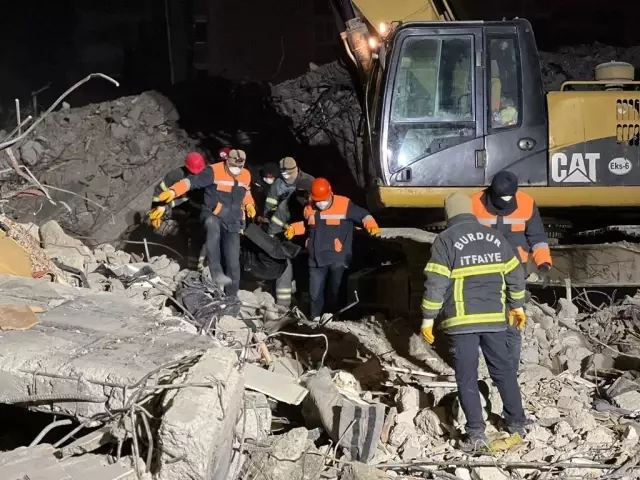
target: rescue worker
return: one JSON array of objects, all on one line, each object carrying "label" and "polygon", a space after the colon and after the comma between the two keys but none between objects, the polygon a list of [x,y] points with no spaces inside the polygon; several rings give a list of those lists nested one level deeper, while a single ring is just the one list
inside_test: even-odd
[{"label": "rescue worker", "polygon": [[438,329],[445,334],[454,367],[460,403],[467,419],[466,438],[461,445],[464,450],[473,450],[487,443],[478,383],[478,346],[482,349],[490,375],[497,388],[503,401],[505,422],[508,431],[524,436],[525,417],[515,369],[510,368],[505,335],[507,326],[505,308],[509,309],[517,319],[519,328],[523,327],[526,320],[523,308],[525,292],[524,274],[508,242],[499,231],[489,231],[479,223],[472,213],[471,198],[461,193],[454,193],[445,200],[447,227],[435,240],[431,249],[431,257],[424,270],[426,278],[422,307],[423,318],[421,332],[427,343],[434,344],[434,321],[438,318]]},{"label": "rescue worker", "polygon": [[[204,189],[204,204],[201,215],[206,231],[206,255],[209,265],[212,281],[216,284],[224,287],[227,295],[234,296],[238,294],[240,279],[240,233],[244,225],[245,211],[248,218],[254,218],[256,214],[255,204],[250,191],[251,176],[248,170],[244,168],[246,157],[245,151],[233,149],[229,153],[225,161],[213,164],[196,176],[190,176],[170,186],[168,191],[163,192],[158,196],[161,201],[168,203],[192,190]],[[221,249],[226,263],[224,271],[221,266]]]},{"label": "rescue worker", "polygon": [[220,161],[225,161],[227,158],[231,150],[229,147],[224,147],[220,149],[218,154],[219,160]]},{"label": "rescue worker", "polygon": [[[526,265],[531,255],[545,286],[548,281],[548,275],[552,266],[552,260],[547,236],[537,207],[533,198],[529,195],[518,190],[518,179],[514,173],[507,171],[501,171],[494,176],[490,186],[483,191],[472,196],[473,212],[481,224],[499,231],[505,236],[517,255],[521,263],[523,272],[526,278]],[[519,368],[521,349],[521,335],[512,323],[512,318],[507,333],[510,362],[517,373]]]},{"label": "rescue worker", "polygon": [[[314,178],[301,170],[293,157],[285,157],[279,162],[280,175],[274,182],[268,192],[264,208],[265,216],[269,221],[266,232],[272,236],[285,232],[289,224],[293,221],[302,220],[304,207],[307,202]],[[284,307],[290,307],[293,291],[293,266],[291,260],[287,260],[287,267],[275,282],[276,303]]]},{"label": "rescue worker", "polygon": [[316,178],[311,185],[311,202],[305,207],[304,214],[305,220],[291,224],[284,235],[288,239],[305,234],[305,222],[310,228],[308,245],[309,255],[311,310],[311,318],[318,322],[323,313],[325,284],[328,276],[333,307],[337,301],[344,273],[348,267],[351,258],[354,223],[362,225],[371,236],[379,235],[380,230],[376,222],[369,212],[350,201],[347,197],[336,195],[332,192],[330,183],[325,178]]},{"label": "rescue worker", "polygon": [[[275,162],[270,162],[251,172],[254,179],[252,193],[257,206],[264,206],[269,190],[280,174],[279,165]],[[257,212],[261,216],[265,216],[265,210]]]},{"label": "rescue worker", "polygon": [[164,220],[170,218],[172,208],[190,200],[187,196],[183,198],[173,200],[171,203],[162,206],[159,197],[160,193],[168,190],[169,186],[174,184],[190,175],[196,175],[200,173],[205,169],[206,165],[204,157],[200,153],[192,152],[185,156],[184,165],[170,171],[154,189],[154,194],[152,204],[154,207],[148,214],[152,227],[157,230],[161,225]]}]

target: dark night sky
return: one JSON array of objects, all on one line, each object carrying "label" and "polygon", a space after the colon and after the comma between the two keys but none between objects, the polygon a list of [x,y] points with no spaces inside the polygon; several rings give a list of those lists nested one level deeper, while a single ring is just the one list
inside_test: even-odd
[{"label": "dark night sky", "polygon": [[[104,91],[107,86],[92,83],[75,96],[73,104],[104,100],[106,96],[118,96],[166,85],[168,80],[168,67],[163,0],[113,0],[105,1],[59,0],[48,2],[37,0],[3,2],[3,14],[0,18],[0,44],[2,51],[2,67],[0,73],[0,122],[4,121],[16,95],[29,102],[30,92],[51,83],[51,88],[40,96],[44,107],[62,91],[86,74],[96,70],[96,63],[102,62],[108,65],[106,73],[119,73],[124,82],[120,89]],[[454,8],[463,11],[462,18],[491,20],[516,16],[532,20],[540,50],[552,50],[564,45],[598,42],[621,46],[640,45],[640,30],[634,16],[629,13],[629,6],[638,0],[609,0],[605,2],[593,0],[450,0]],[[303,47],[294,43],[285,46],[289,51]],[[109,44],[120,50],[123,54],[114,53]],[[243,0],[211,0],[222,2]],[[251,35],[252,28],[247,28],[247,35]],[[261,38],[256,38],[256,45],[260,45]],[[292,69],[282,68],[291,75]],[[91,41],[95,47],[86,48]],[[307,63],[298,62],[304,69]]]}]

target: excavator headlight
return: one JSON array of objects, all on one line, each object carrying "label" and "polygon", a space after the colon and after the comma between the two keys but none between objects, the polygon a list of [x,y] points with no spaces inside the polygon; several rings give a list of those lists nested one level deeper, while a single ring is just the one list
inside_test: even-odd
[{"label": "excavator headlight", "polygon": [[379,44],[378,39],[374,37],[369,37],[369,41],[368,39],[370,49],[372,50],[376,50],[378,48]]},{"label": "excavator headlight", "polygon": [[388,23],[383,22],[379,24],[379,30],[378,28],[380,35],[384,38],[389,33],[390,29],[390,27]]}]

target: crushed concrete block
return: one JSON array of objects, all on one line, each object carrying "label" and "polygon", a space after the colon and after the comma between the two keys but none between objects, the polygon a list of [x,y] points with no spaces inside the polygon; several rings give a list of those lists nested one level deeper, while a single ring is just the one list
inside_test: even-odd
[{"label": "crushed concrete block", "polygon": [[356,393],[358,393],[362,391],[361,385],[355,377],[351,373],[341,370],[334,375],[333,380],[334,384],[340,389]]},{"label": "crushed concrete block", "polygon": [[110,252],[106,254],[107,262],[111,264],[121,265],[125,265],[131,263],[131,255],[126,252],[118,250],[113,251],[115,252]]},{"label": "crushed concrete block", "polygon": [[510,477],[501,472],[502,471],[495,467],[483,467],[471,469],[471,476],[473,480],[509,480]]},{"label": "crushed concrete block", "polygon": [[551,439],[552,435],[547,429],[542,427],[538,425],[532,425],[527,435],[527,440],[535,440],[541,443],[547,443]]},{"label": "crushed concrete block", "polygon": [[271,372],[252,364],[245,365],[245,380],[247,388],[257,391],[275,399],[293,405],[299,405],[309,392],[307,389],[295,383],[291,377]]},{"label": "crushed concrete block", "polygon": [[578,432],[588,432],[593,430],[598,427],[598,423],[592,414],[587,411],[575,411],[570,413],[570,417],[565,418],[571,425],[574,430]]},{"label": "crushed concrete block", "polygon": [[403,386],[399,388],[394,400],[400,412],[411,411],[418,411],[421,406],[421,396],[426,397],[417,389],[410,386]]},{"label": "crushed concrete block", "polygon": [[440,419],[436,413],[429,409],[423,409],[415,419],[416,430],[421,435],[427,436],[430,439],[441,437],[444,434],[441,426]]},{"label": "crushed concrete block", "polygon": [[554,374],[548,368],[538,365],[527,364],[522,366],[520,370],[519,377],[519,382],[522,384],[533,383],[537,383],[543,380],[553,378]]},{"label": "crushed concrete block", "polygon": [[[244,429],[244,438],[260,442],[266,439],[269,435],[271,430],[272,414],[270,406],[266,396],[260,393],[246,391],[244,399],[244,406],[236,426],[236,433],[240,436]],[[246,413],[246,421],[244,419]]]},{"label": "crushed concrete block", "polygon": [[396,447],[400,447],[404,443],[408,436],[413,435],[417,435],[415,428],[412,424],[406,423],[397,423],[392,429],[389,438],[389,445]]},{"label": "crushed concrete block", "polygon": [[604,445],[609,445],[613,444],[616,440],[614,433],[609,429],[605,427],[599,427],[589,432],[588,432],[585,439],[588,444],[603,446]]},{"label": "crushed concrete block", "polygon": [[619,395],[613,398],[613,402],[620,408],[634,412],[636,411],[640,411],[640,391],[630,391]]},{"label": "crushed concrete block", "polygon": [[528,452],[522,456],[522,460],[526,462],[537,462],[541,461],[545,458],[546,454],[546,449],[538,447]]},{"label": "crushed concrete block", "polygon": [[246,323],[232,316],[228,315],[223,315],[218,321],[216,325],[216,330],[222,333],[227,334],[233,333],[237,337],[243,342],[246,340],[249,330]]},{"label": "crushed concrete block", "polygon": [[421,456],[422,451],[422,447],[420,441],[417,436],[412,434],[408,436],[402,445],[400,451],[400,455],[403,461],[408,461],[412,460]]},{"label": "crushed concrete block", "polygon": [[637,430],[631,426],[627,426],[625,430],[622,435],[622,441],[626,447],[634,447],[638,444],[639,436]]},{"label": "crushed concrete block", "polygon": [[212,348],[205,353],[196,365],[191,368],[187,374],[185,383],[200,383],[221,382],[220,388],[186,388],[178,390],[174,395],[168,395],[165,400],[165,412],[159,432],[161,445],[169,451],[186,455],[185,461],[171,462],[173,458],[162,449],[158,480],[172,480],[180,478],[198,480],[208,480],[212,478],[226,478],[231,464],[234,430],[243,402],[244,385],[242,376],[236,366],[238,357],[232,349]]},{"label": "crushed concrete block", "polygon": [[572,302],[565,298],[560,298],[558,301],[558,307],[557,318],[562,319],[574,319],[578,317],[579,311],[578,307],[573,304]]},{"label": "crushed concrete block", "polygon": [[45,151],[44,146],[39,142],[31,140],[27,140],[20,148],[20,157],[21,161],[29,166],[32,166],[38,163],[42,156]]},{"label": "crushed concrete block", "polygon": [[[305,480],[319,477],[324,467],[324,458],[319,455],[305,452],[318,452],[312,441],[308,439],[308,431],[304,428],[295,428],[281,436],[273,437],[272,450],[270,454],[260,452],[254,455],[246,473],[246,478],[258,480],[266,478],[296,480]],[[226,478],[224,477],[210,477],[214,478]]]},{"label": "crushed concrete block", "polygon": [[79,240],[73,238],[66,234],[55,220],[50,220],[41,226],[39,232],[43,246],[48,255],[52,258],[56,258],[66,265],[76,268],[80,270],[84,270],[84,265],[95,262],[92,251]]},{"label": "crushed concrete block", "polygon": [[[568,468],[565,471],[566,476],[569,477],[587,479],[596,479],[602,476],[602,471],[595,469]],[[594,464],[598,463],[598,462],[582,458],[573,458],[568,460],[569,463],[576,464],[577,466],[582,465]]]},{"label": "crushed concrete block", "polygon": [[455,469],[455,476],[461,479],[462,480],[472,480],[471,474],[470,470],[469,470],[465,468],[459,467]]},{"label": "crushed concrete block", "polygon": [[522,349],[521,358],[522,363],[526,363],[538,365],[539,363],[539,357],[538,348],[534,346],[530,346]]}]

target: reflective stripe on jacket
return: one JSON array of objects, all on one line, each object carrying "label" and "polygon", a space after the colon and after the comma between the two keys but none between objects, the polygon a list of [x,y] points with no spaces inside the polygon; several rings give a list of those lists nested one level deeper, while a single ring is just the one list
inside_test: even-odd
[{"label": "reflective stripe on jacket", "polygon": [[294,183],[289,185],[283,178],[277,178],[271,186],[268,191],[264,209],[265,214],[270,220],[273,228],[270,227],[270,233],[277,233],[285,229],[285,226],[291,221],[290,214],[290,210],[287,204],[296,191],[310,192],[311,184],[315,178],[310,175],[300,170]]},{"label": "reflective stripe on jacket", "polygon": [[249,204],[255,205],[250,189],[251,181],[251,176],[248,170],[244,168],[238,176],[234,177],[228,173],[224,162],[219,162],[212,165],[196,176],[191,176],[174,184],[170,188],[175,191],[177,196],[181,196],[190,190],[205,189],[203,209],[206,215],[212,214],[218,216],[231,231],[240,231],[244,221],[244,207]]},{"label": "reflective stripe on jacket", "polygon": [[473,213],[483,225],[499,230],[505,237],[519,256],[521,263],[527,264],[530,252],[537,267],[545,263],[552,265],[551,254],[546,233],[537,207],[533,198],[524,192],[518,191],[515,196],[516,208],[511,214],[504,216],[493,214],[488,202],[488,193],[486,190],[472,195]]},{"label": "reflective stripe on jacket", "polygon": [[484,228],[472,214],[460,214],[449,220],[447,229],[438,236],[431,247],[431,257],[424,270],[426,278],[422,307],[423,319],[433,319],[437,317],[441,320],[440,327],[449,334],[501,331],[506,329],[506,308],[515,308],[523,306],[525,295],[525,283],[524,272],[510,245],[500,232],[491,232]]},{"label": "reflective stripe on jacket", "polygon": [[[325,210],[321,211],[314,208],[311,204],[306,206],[304,213],[306,223],[310,228],[308,247],[309,251],[309,266],[320,267],[338,263],[348,265],[351,256],[354,224],[360,224],[366,228],[378,225],[367,210],[353,203],[346,197],[334,195],[331,205]],[[297,236],[305,233],[305,222],[298,222],[292,225]]]},{"label": "reflective stripe on jacket", "polygon": [[[154,187],[152,203],[154,206],[164,204],[160,202],[158,197],[161,192],[169,190],[171,185],[172,185],[187,177],[189,174],[188,170],[184,167],[179,167],[167,173],[161,182]],[[176,198],[167,206],[175,207],[188,201],[191,207],[199,209],[202,207],[202,196],[192,192],[180,198]]]}]

